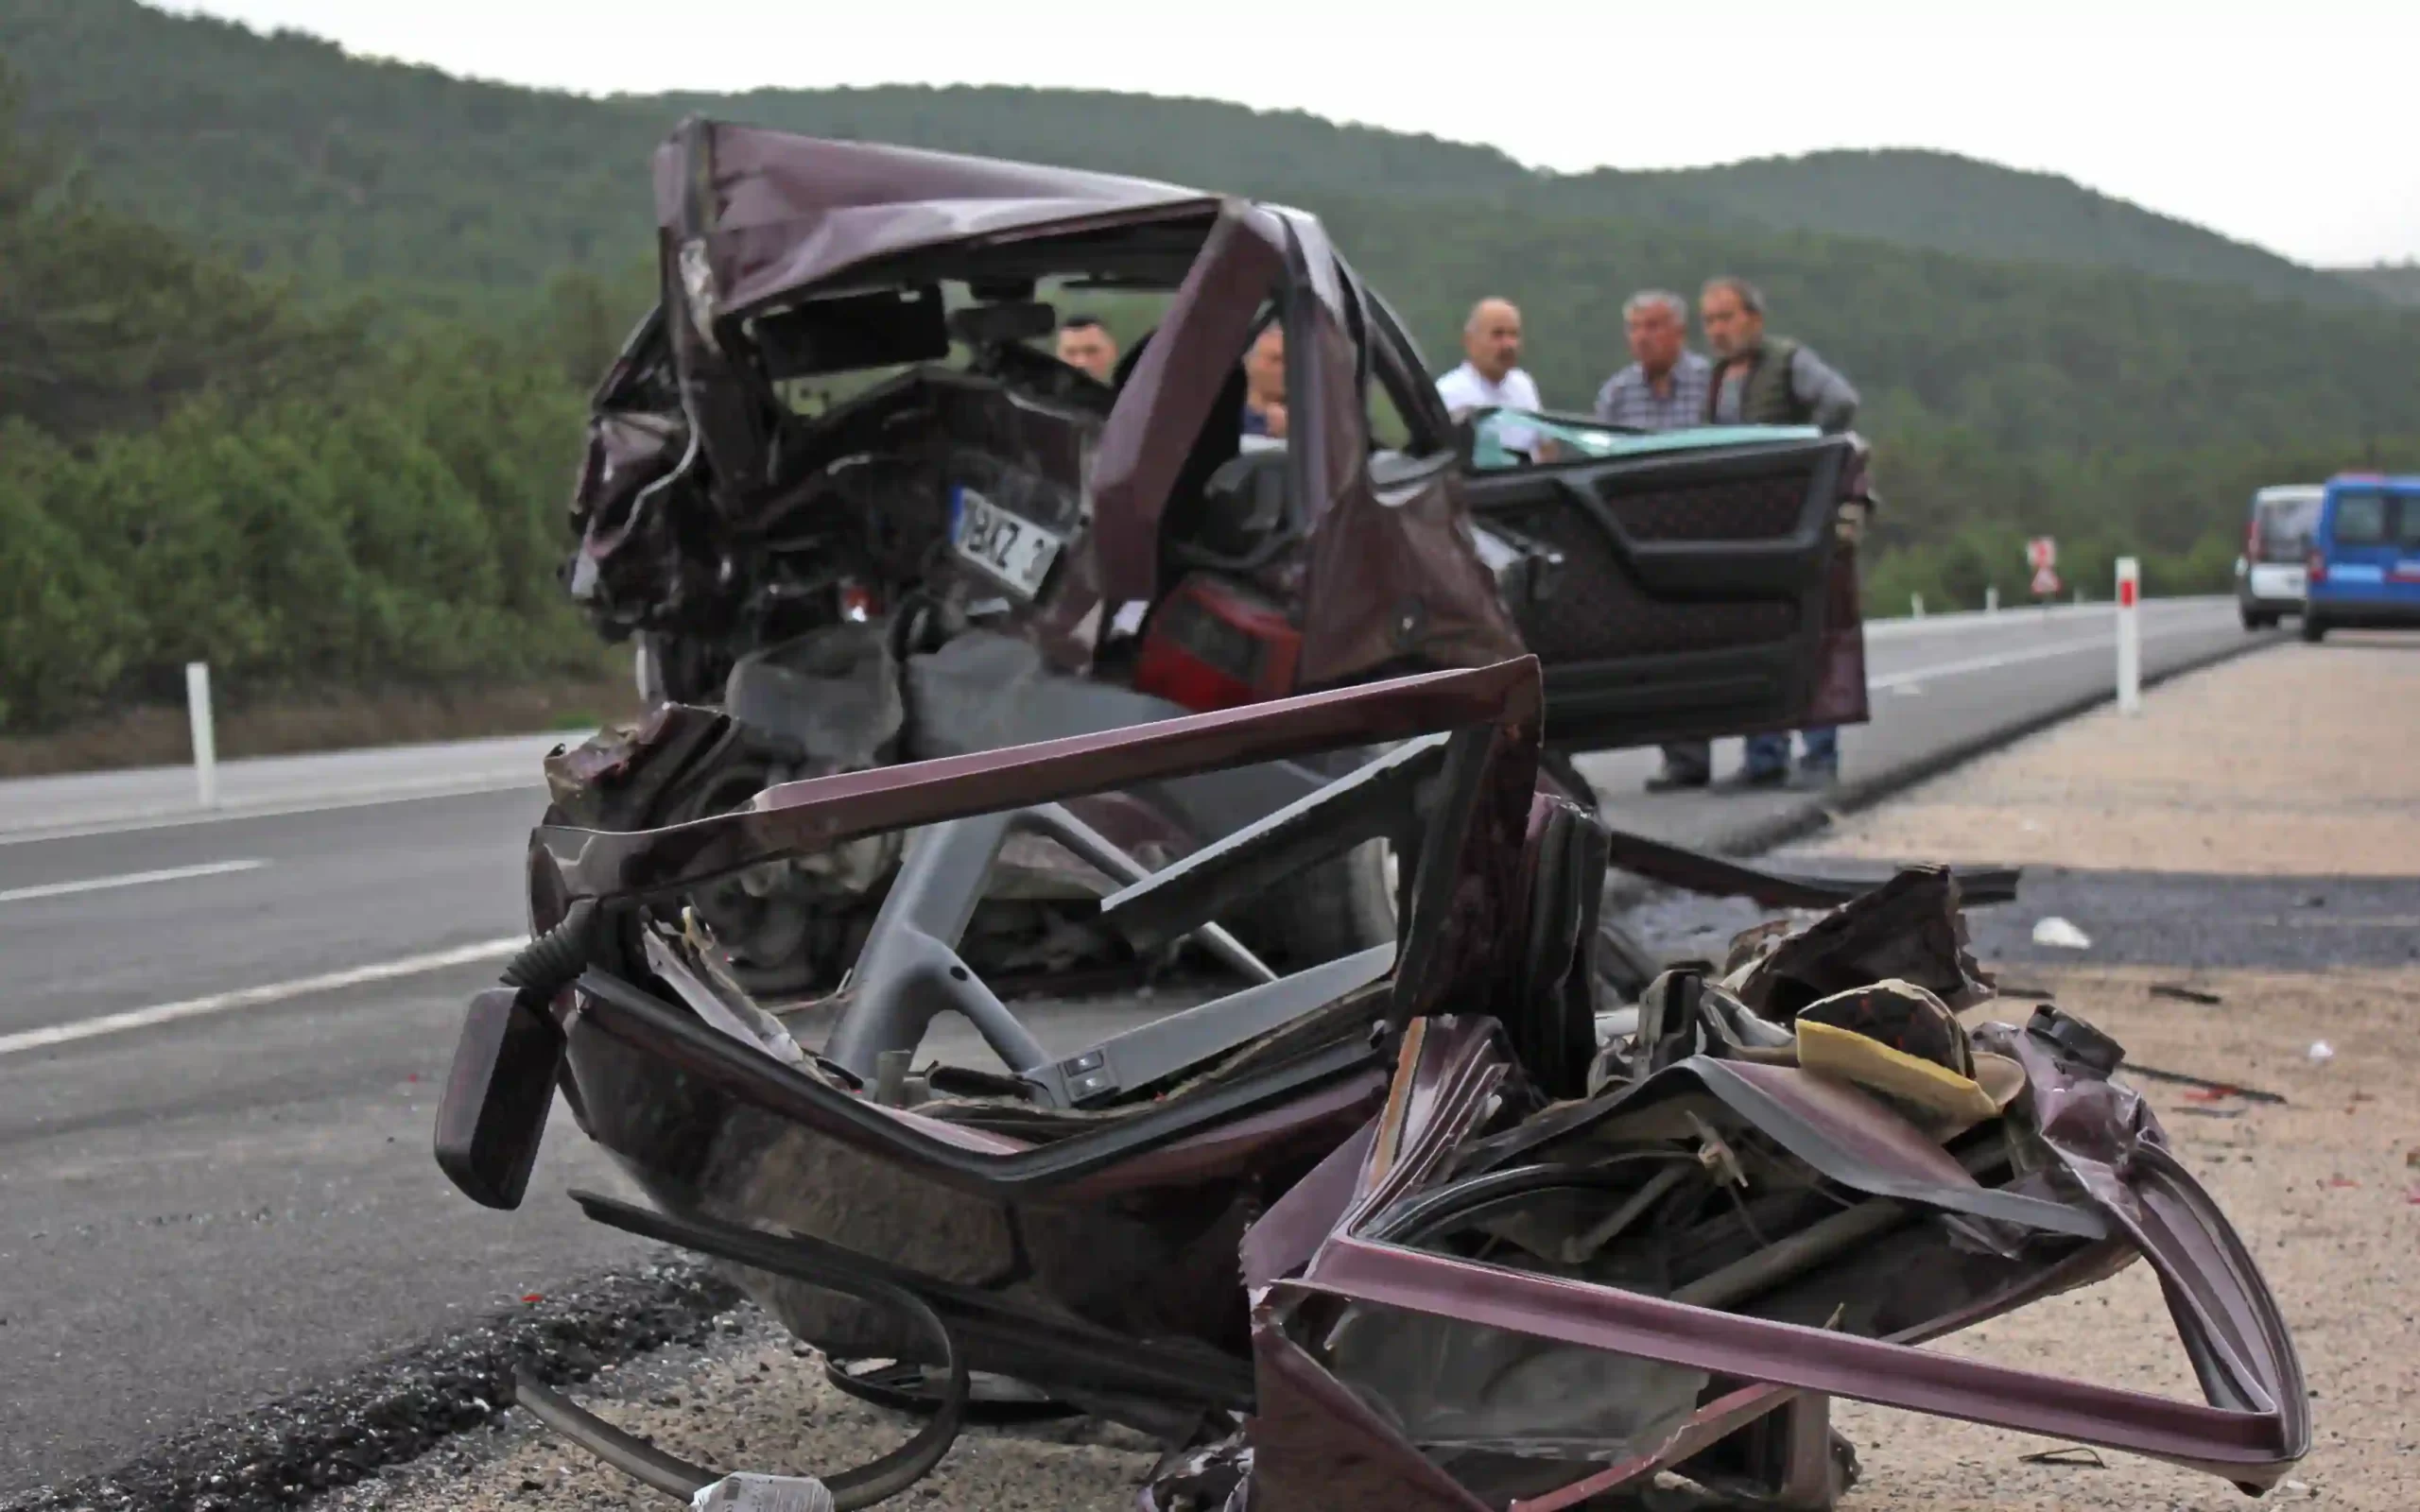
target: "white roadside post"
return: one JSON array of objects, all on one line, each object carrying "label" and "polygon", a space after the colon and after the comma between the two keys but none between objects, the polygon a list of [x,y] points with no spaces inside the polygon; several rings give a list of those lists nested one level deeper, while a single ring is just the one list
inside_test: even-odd
[{"label": "white roadside post", "polygon": [[199,807],[214,810],[217,805],[215,742],[208,663],[196,661],[186,665],[189,721]]},{"label": "white roadside post", "polygon": [[1984,609],[1987,614],[1996,614],[1999,609],[1998,592],[1996,584],[1989,584],[1986,590]]},{"label": "white roadside post", "polygon": [[1911,618],[1920,619],[1924,617],[1925,613],[1924,601],[1921,593],[1911,593]]},{"label": "white roadside post", "polygon": [[2121,712],[2131,715],[2140,712],[2140,641],[2138,616],[2139,568],[2137,558],[2127,557],[2116,560],[2118,697]]}]

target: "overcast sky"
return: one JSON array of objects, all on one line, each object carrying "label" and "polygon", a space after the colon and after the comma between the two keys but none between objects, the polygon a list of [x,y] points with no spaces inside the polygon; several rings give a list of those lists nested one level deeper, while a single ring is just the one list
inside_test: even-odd
[{"label": "overcast sky", "polygon": [[1525,163],[1561,169],[1681,166],[1841,146],[1924,146],[2043,170],[2312,263],[2420,257],[2420,0],[1731,0],[1710,7],[1552,0],[1509,5],[1266,0],[1212,6],[1065,0],[177,0],[170,8],[311,31],[352,48],[488,78],[591,93],[957,82],[1097,88],[1207,96],[1494,145]]}]

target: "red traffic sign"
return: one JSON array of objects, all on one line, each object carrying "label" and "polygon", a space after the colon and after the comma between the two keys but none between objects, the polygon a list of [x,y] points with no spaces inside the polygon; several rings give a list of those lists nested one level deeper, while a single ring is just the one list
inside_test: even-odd
[{"label": "red traffic sign", "polygon": [[[2038,573],[2045,573],[2056,565],[2056,546],[2054,538],[2044,537],[2030,539],[2027,545],[2027,564]],[[2055,580],[2050,591],[2055,592]],[[2037,586],[2036,592],[2042,592]]]},{"label": "red traffic sign", "polygon": [[2048,597],[2056,595],[2060,592],[2061,584],[2059,577],[2048,565],[2038,567],[2031,580],[2031,593],[2037,597]]}]

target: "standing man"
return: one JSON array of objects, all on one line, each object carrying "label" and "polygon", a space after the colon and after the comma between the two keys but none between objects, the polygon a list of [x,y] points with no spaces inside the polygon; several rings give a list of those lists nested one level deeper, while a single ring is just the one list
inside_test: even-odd
[{"label": "standing man", "polygon": [[1623,306],[1627,341],[1634,362],[1612,376],[1598,392],[1595,416],[1605,423],[1646,432],[1661,432],[1703,424],[1710,386],[1711,365],[1705,357],[1686,349],[1686,304],[1676,293],[1651,289],[1633,296]]},{"label": "standing man", "polygon": [[[1686,303],[1675,293],[1651,289],[1634,295],[1623,306],[1627,341],[1634,361],[1613,375],[1600,388],[1595,402],[1595,416],[1605,423],[1649,432],[1669,431],[1702,424],[1707,402],[1712,368],[1706,358],[1686,349]],[[1664,746],[1662,768],[1646,782],[1647,791],[1658,792],[1705,787],[1710,780],[1710,743],[1702,740]]]},{"label": "standing man", "polygon": [[[1828,434],[1845,431],[1854,421],[1860,399],[1853,387],[1805,346],[1784,337],[1765,335],[1765,304],[1759,290],[1743,279],[1725,275],[1707,281],[1701,294],[1701,318],[1715,366],[1704,416],[1709,422],[1731,424],[1814,424]],[[1838,779],[1837,730],[1826,727],[1799,731],[1803,748],[1795,780],[1789,768],[1789,736],[1776,732],[1748,736],[1744,770],[1724,785],[1741,787],[1827,786]]]},{"label": "standing man", "polygon": [[[1543,407],[1538,389],[1530,375],[1518,366],[1522,341],[1522,322],[1517,307],[1502,298],[1482,298],[1471,310],[1463,329],[1465,362],[1437,380],[1438,393],[1455,421],[1482,408],[1506,408],[1535,412]],[[1534,455],[1539,438],[1532,427],[1508,422],[1496,430],[1497,438],[1507,450]]]},{"label": "standing man", "polygon": [[1056,340],[1056,354],[1059,360],[1084,372],[1104,385],[1111,383],[1119,353],[1116,343],[1097,317],[1079,313],[1070,316],[1060,325]]}]

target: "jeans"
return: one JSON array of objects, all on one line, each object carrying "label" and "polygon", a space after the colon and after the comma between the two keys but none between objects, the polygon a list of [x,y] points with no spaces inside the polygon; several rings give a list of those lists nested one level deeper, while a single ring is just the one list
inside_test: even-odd
[{"label": "jeans", "polygon": [[[1746,736],[1745,768],[1749,773],[1763,774],[1787,769],[1789,757],[1789,735],[1786,732],[1771,732]],[[1800,730],[1798,734],[1803,745],[1802,765],[1838,768],[1837,727],[1820,727]]]}]

